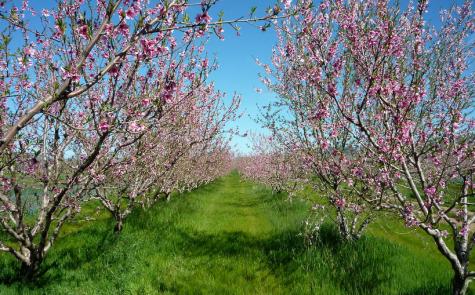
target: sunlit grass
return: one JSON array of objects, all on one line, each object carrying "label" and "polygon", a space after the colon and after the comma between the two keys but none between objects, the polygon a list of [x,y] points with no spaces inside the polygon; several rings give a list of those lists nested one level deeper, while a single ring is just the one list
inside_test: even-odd
[{"label": "sunlit grass", "polygon": [[272,195],[269,190],[242,180],[234,173],[192,193],[174,196],[170,202],[161,202],[148,211],[137,210],[128,219],[120,237],[113,234],[113,221],[105,215],[97,216],[98,221],[68,226],[46,260],[45,269],[49,269],[35,284],[25,285],[15,279],[16,263],[5,255],[0,256],[0,294],[446,294],[450,293],[451,272],[448,264],[436,251],[435,247],[422,235],[416,237],[396,221],[386,222],[379,221],[370,228],[367,236],[360,241],[350,244],[341,243],[331,226],[324,226],[316,247],[306,248],[299,233],[308,209],[306,204],[297,200],[289,202],[284,194]]}]

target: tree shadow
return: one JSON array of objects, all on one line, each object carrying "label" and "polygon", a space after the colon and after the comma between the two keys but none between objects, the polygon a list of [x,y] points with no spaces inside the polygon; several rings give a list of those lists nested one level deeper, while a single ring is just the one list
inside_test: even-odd
[{"label": "tree shadow", "polygon": [[[323,263],[334,266],[332,278],[333,283],[350,294],[372,294],[387,281],[391,279],[391,273],[384,271],[385,258],[377,255],[368,255],[360,252],[368,245],[357,245],[361,242],[348,244],[341,241],[337,233],[332,229],[323,228],[319,243],[311,250],[304,246],[304,242],[298,231],[294,230],[284,231],[265,238],[261,238],[241,232],[225,232],[217,234],[210,234],[199,232],[179,231],[182,243],[177,247],[185,249],[187,257],[208,257],[212,258],[217,256],[230,257],[261,254],[262,260],[275,276],[279,278],[282,283],[288,287],[292,287],[293,283],[286,278],[293,273],[303,270],[301,263],[308,263],[298,257],[315,254],[324,259]],[[313,265],[308,265],[304,268],[312,269]],[[324,255],[324,253],[329,251],[332,255]]]},{"label": "tree shadow", "polygon": [[[112,222],[108,221],[100,226],[89,226],[79,231],[68,234],[60,238],[55,246],[47,256],[40,268],[38,275],[30,282],[24,282],[19,274],[20,266],[19,262],[10,257],[0,260],[0,283],[7,286],[18,285],[22,288],[37,289],[63,281],[69,272],[79,269],[85,263],[93,261],[97,259],[115,245],[118,238],[112,231]],[[68,245],[59,245],[64,243]]]},{"label": "tree shadow", "polygon": [[[222,257],[233,258],[243,256],[259,255],[259,258],[282,284],[291,289],[295,283],[290,277],[299,277],[304,270],[316,273],[314,279],[318,280],[319,267],[328,273],[332,284],[348,294],[380,294],[392,282],[394,273],[387,256],[396,256],[400,253],[401,249],[387,241],[363,237],[360,241],[346,242],[341,239],[334,227],[330,226],[322,226],[318,242],[312,247],[306,247],[298,230],[286,230],[264,238],[251,235],[244,232],[222,232],[215,234],[211,234],[203,232],[178,230],[180,244],[176,245],[178,249],[187,249],[182,252],[188,257],[207,257],[212,260],[216,257]],[[421,286],[404,294],[450,294],[450,286],[446,286],[443,282],[436,282],[428,286]],[[306,259],[311,256],[318,257],[320,263],[315,263],[315,259]]]},{"label": "tree shadow", "polygon": [[[258,236],[239,231],[211,233],[193,230],[189,228],[184,229],[176,226],[172,219],[163,219],[159,222],[150,222],[155,210],[134,213],[123,233],[129,241],[132,236],[149,237],[144,243],[152,242],[152,231],[158,237],[173,237],[173,246],[182,256],[192,258],[199,257],[213,260],[217,257],[235,258],[242,257],[258,258],[282,284],[292,290],[296,278],[302,277],[300,272],[310,272],[315,280],[325,279],[317,276],[323,272],[328,273],[328,280],[339,289],[349,294],[380,294],[386,284],[394,280],[387,257],[397,256],[400,249],[387,241],[364,237],[358,241],[350,243],[342,241],[334,227],[327,225],[321,227],[319,238],[314,246],[306,247],[298,228],[276,231],[268,235]],[[46,272],[26,288],[37,289],[69,280],[73,280],[79,284],[89,277],[76,277],[74,272],[85,264],[101,259],[102,255],[118,245],[119,237],[112,232],[112,219],[99,226],[89,227],[63,237],[62,246],[52,250],[43,268]],[[7,285],[12,285],[21,283],[15,272],[18,268],[13,259],[1,259],[0,283]],[[436,282],[430,285],[418,287],[403,294],[450,294],[450,286]],[[157,288],[162,291],[179,292],[174,286],[168,286],[158,282]],[[93,267],[87,272],[92,278],[96,272],[100,271],[101,263],[92,263]],[[178,205],[186,209],[188,205]]]},{"label": "tree shadow", "polygon": [[[442,283],[434,282],[434,283],[428,286],[421,286],[417,288],[407,292],[401,293],[401,295],[441,295],[452,294],[452,290],[450,285],[447,285]],[[473,293],[468,290],[466,295],[472,295]]]}]

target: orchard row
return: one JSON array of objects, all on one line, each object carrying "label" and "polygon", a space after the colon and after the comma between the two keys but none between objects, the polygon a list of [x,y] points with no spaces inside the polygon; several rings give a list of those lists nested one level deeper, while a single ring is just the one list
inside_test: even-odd
[{"label": "orchard row", "polygon": [[262,66],[266,73],[261,77],[269,89],[278,95],[278,100],[264,108],[260,120],[270,136],[255,136],[254,156],[239,158],[238,164],[243,175],[266,184],[276,190],[288,191],[293,196],[309,190],[321,200],[315,204],[312,228],[318,230],[320,223],[329,216],[334,220],[343,239],[351,241],[360,237],[377,212],[388,212],[379,218],[400,217],[408,227],[417,227],[430,236],[443,256],[450,262],[454,273],[453,286],[454,294],[464,294],[475,273],[469,266],[471,252],[475,244],[475,141],[474,20],[471,1],[465,1],[463,5],[441,13],[441,23],[434,26],[426,22],[428,1],[422,0],[404,10],[388,1],[323,1],[317,6],[313,1],[301,0],[293,7],[295,14],[275,26],[279,44],[273,50],[272,64]]},{"label": "orchard row", "polygon": [[[227,129],[226,124],[237,117],[240,99],[237,95],[225,104],[224,95],[206,80],[216,64],[208,59],[204,45],[213,34],[222,37],[224,21],[220,18],[213,23],[209,11],[216,1],[203,1],[196,3],[180,0],[161,1],[131,0],[63,0],[50,7],[37,7],[27,1],[0,1],[0,164],[0,250],[15,257],[21,264],[21,276],[26,280],[34,280],[47,254],[60,234],[63,226],[71,222],[88,203],[101,204],[102,209],[110,212],[116,222],[115,231],[119,233],[127,216],[137,207],[148,208],[161,199],[168,199],[172,193],[192,189],[228,172],[231,159],[229,140],[234,131]],[[267,21],[278,16],[276,11],[270,11],[259,19],[227,21],[231,24],[247,21]]]}]

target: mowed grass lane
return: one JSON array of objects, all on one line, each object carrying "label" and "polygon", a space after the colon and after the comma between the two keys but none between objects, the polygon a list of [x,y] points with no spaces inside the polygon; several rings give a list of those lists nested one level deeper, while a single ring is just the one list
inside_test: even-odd
[{"label": "mowed grass lane", "polygon": [[0,294],[448,294],[451,274],[447,263],[439,257],[430,243],[412,240],[409,236],[388,232],[376,224],[368,236],[353,244],[340,243],[334,231],[328,226],[323,228],[320,241],[312,248],[305,247],[300,233],[303,221],[308,213],[308,205],[298,200],[288,201],[285,195],[274,195],[261,186],[242,180],[236,172],[190,193],[174,196],[170,202],[161,202],[147,211],[137,210],[127,221],[121,235],[117,236],[112,232],[113,224],[108,216],[99,216],[100,221],[69,226],[46,260],[47,271],[35,284],[25,285],[14,279],[16,263],[4,255],[0,256]]}]

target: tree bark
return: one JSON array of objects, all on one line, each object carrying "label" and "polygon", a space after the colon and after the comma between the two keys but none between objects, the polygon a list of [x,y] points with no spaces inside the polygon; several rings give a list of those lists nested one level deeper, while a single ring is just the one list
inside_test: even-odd
[{"label": "tree bark", "polygon": [[465,277],[461,276],[458,274],[456,274],[453,279],[452,283],[453,293],[455,295],[465,295],[467,291],[470,281],[470,279],[468,279]]},{"label": "tree bark", "polygon": [[114,229],[114,233],[119,234],[120,234],[123,228],[123,220],[122,218],[118,218],[117,217],[116,222]]},{"label": "tree bark", "polygon": [[353,237],[350,232],[348,226],[346,217],[344,216],[343,209],[339,208],[337,208],[337,220],[340,236],[346,241],[353,241]]},{"label": "tree bark", "polygon": [[29,282],[33,281],[36,277],[38,273],[41,263],[41,259],[36,254],[32,253],[30,258],[30,262],[28,263],[22,262],[20,270],[20,274],[21,280],[25,282]]}]

